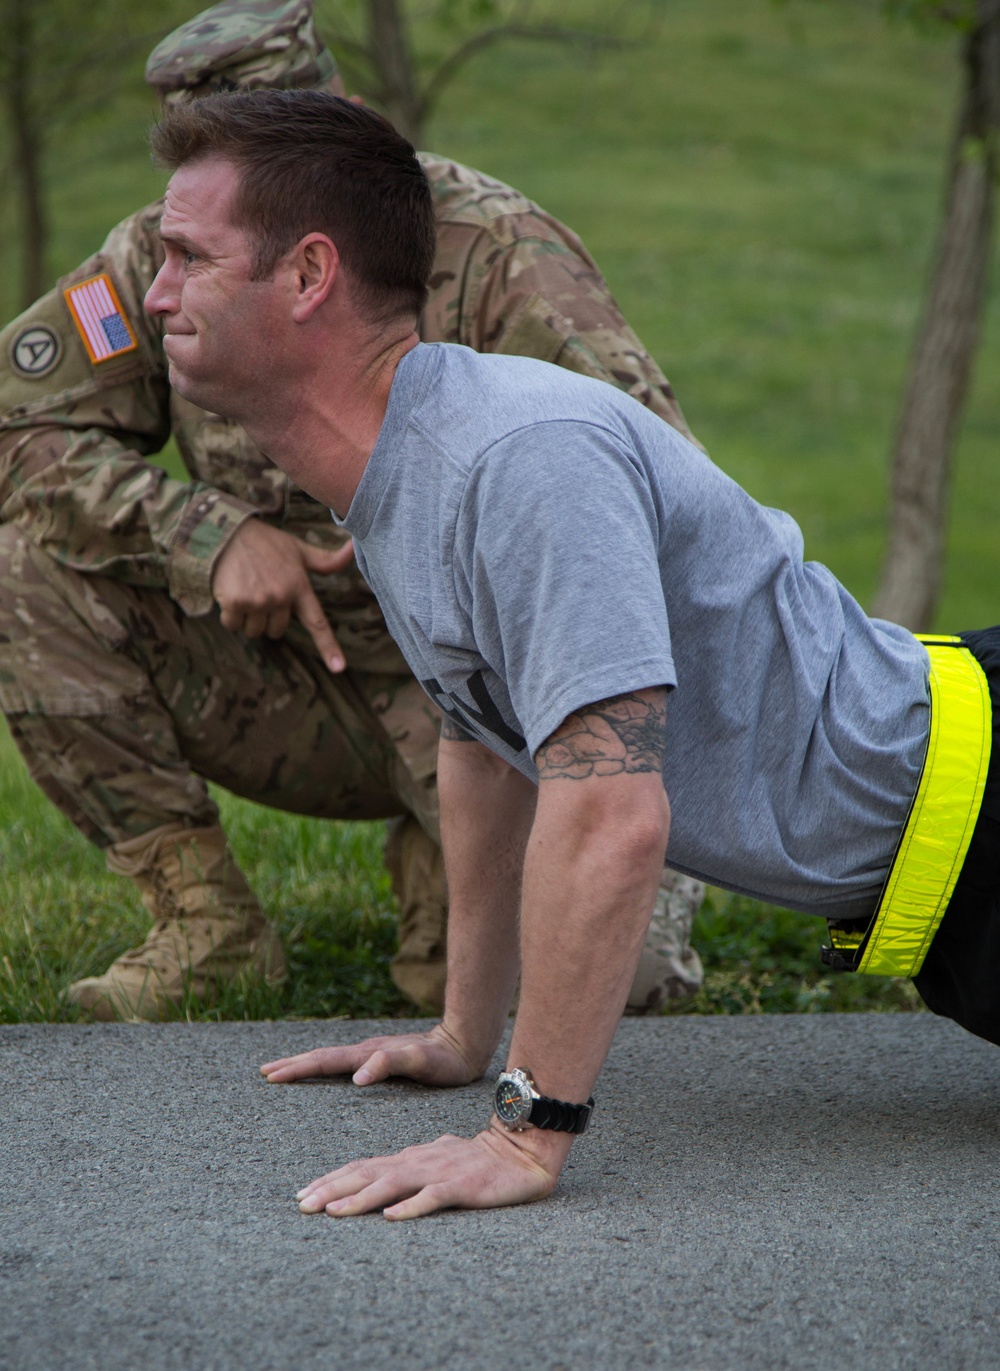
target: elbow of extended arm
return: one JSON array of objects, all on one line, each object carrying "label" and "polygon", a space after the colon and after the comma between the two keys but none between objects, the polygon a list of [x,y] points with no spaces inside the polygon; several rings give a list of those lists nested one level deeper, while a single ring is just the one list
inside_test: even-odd
[{"label": "elbow of extended arm", "polygon": [[654,791],[641,802],[630,808],[616,818],[619,832],[619,845],[625,858],[637,864],[663,863],[670,832],[670,808],[666,793],[661,786],[658,794]]},{"label": "elbow of extended arm", "polygon": [[595,779],[581,783],[543,783],[539,790],[539,806],[542,825],[555,839],[581,851],[603,852],[608,860],[624,871],[663,862],[670,831],[670,805],[661,779],[655,775]]}]

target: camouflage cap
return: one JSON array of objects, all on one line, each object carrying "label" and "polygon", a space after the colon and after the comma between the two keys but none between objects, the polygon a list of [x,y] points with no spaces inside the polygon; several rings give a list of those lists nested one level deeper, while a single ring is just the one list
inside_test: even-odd
[{"label": "camouflage cap", "polygon": [[313,0],[223,0],[174,30],[155,47],[146,65],[145,79],[167,105],[197,98],[217,90],[314,87],[330,80],[338,71],[331,54],[316,34],[313,18]]}]

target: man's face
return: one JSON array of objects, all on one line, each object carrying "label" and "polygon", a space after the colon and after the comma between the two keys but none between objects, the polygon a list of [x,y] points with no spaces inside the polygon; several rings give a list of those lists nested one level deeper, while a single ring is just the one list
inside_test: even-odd
[{"label": "man's face", "polygon": [[281,350],[282,325],[287,321],[280,275],[269,281],[251,281],[252,250],[243,231],[232,226],[229,211],[239,180],[233,165],[219,158],[206,158],[179,167],[169,182],[160,232],[167,258],[144,299],[148,313],[163,320],[170,383],[182,396],[207,409],[237,418],[259,411],[267,377],[273,379]]}]

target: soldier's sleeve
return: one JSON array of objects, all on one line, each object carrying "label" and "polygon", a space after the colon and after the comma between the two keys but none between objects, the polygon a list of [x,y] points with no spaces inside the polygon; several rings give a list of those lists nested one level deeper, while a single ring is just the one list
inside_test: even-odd
[{"label": "soldier's sleeve", "polygon": [[477,230],[467,223],[440,224],[438,259],[461,264],[461,305],[451,324],[457,327],[457,340],[478,351],[529,355],[608,382],[628,392],[691,440],[695,441],[669,382],[624,317],[606,282],[580,240],[566,227],[536,208],[534,212],[510,213]]},{"label": "soldier's sleeve", "polygon": [[0,521],[14,523],[59,561],[80,571],[114,576],[135,584],[165,588],[190,615],[211,609],[210,577],[219,554],[238,527],[256,512],[251,504],[201,481],[176,481],[144,458],[160,450],[170,435],[170,399],[160,329],[142,310],[143,297],[163,258],[158,234],[159,206],[152,206],[118,226],[98,253],[0,333]]}]

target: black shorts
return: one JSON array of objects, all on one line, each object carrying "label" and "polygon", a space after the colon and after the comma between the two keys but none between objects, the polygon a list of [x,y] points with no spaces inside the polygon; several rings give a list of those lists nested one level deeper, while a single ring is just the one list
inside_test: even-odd
[{"label": "black shorts", "polygon": [[937,1014],[950,1018],[971,1032],[1000,1046],[1000,627],[960,635],[982,666],[988,681],[993,709],[992,751],[980,813],[959,878],[939,928],[914,983],[927,1006]]}]

